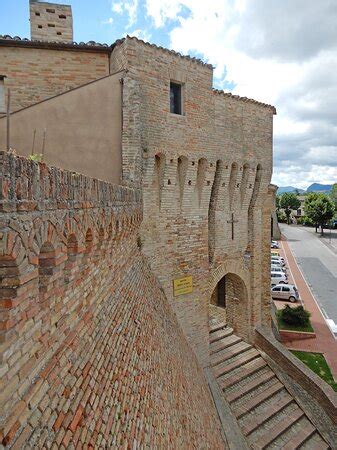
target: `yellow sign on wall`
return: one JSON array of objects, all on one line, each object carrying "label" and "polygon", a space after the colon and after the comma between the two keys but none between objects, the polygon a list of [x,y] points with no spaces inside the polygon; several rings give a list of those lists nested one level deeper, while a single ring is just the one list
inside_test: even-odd
[{"label": "yellow sign on wall", "polygon": [[193,290],[193,280],[192,276],[189,276],[173,280],[174,296],[177,296],[191,293]]}]

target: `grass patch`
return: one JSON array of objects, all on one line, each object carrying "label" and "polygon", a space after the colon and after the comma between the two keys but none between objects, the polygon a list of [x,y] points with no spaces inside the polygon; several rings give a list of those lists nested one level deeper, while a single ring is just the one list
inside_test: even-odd
[{"label": "grass patch", "polygon": [[314,372],[319,376],[326,382],[337,392],[337,384],[334,380],[330,369],[324,357],[321,353],[315,353],[300,351],[291,350],[292,353],[305,364]]},{"label": "grass patch", "polygon": [[311,324],[310,320],[309,319],[309,324],[305,326],[288,324],[283,321],[281,317],[281,310],[277,311],[277,318],[278,326],[279,330],[299,331],[308,332],[314,332],[314,330]]}]

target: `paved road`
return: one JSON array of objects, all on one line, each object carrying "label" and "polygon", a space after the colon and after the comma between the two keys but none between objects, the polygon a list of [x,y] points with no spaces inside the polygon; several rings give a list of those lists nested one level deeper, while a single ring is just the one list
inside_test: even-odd
[{"label": "paved road", "polygon": [[292,225],[281,224],[281,232],[287,239],[298,264],[320,307],[326,319],[332,320],[337,327],[337,254],[320,240],[317,235],[310,230]]}]

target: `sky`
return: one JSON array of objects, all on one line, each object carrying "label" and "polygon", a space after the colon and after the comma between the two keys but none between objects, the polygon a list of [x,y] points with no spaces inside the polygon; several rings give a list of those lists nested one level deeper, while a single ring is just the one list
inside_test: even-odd
[{"label": "sky", "polygon": [[[274,121],[274,169],[273,182],[280,186],[292,185],[304,189],[313,182],[330,183],[337,181],[337,0],[128,0],[58,0],[54,2],[72,4],[74,23],[74,41],[93,41],[111,44],[117,39],[129,34],[150,42],[201,58],[214,66],[214,87],[274,105],[278,109]],[[0,33],[29,37],[29,19],[28,0],[0,0]]]}]

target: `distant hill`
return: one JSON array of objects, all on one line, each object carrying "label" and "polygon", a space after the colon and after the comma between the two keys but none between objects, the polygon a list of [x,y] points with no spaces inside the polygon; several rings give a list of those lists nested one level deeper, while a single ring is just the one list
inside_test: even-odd
[{"label": "distant hill", "polygon": [[324,192],[329,191],[332,189],[332,185],[331,184],[325,185],[317,183],[313,183],[307,188],[306,192]]},{"label": "distant hill", "polygon": [[277,192],[278,194],[282,194],[288,192],[294,192],[298,191],[300,193],[304,193],[305,191],[305,190],[291,186],[286,186],[284,187],[279,187]]},{"label": "distant hill", "polygon": [[279,195],[287,192],[297,192],[297,191],[301,194],[311,192],[327,192],[331,191],[333,185],[330,184],[326,185],[318,183],[313,183],[305,190],[291,186],[289,186],[279,187],[277,193]]}]

